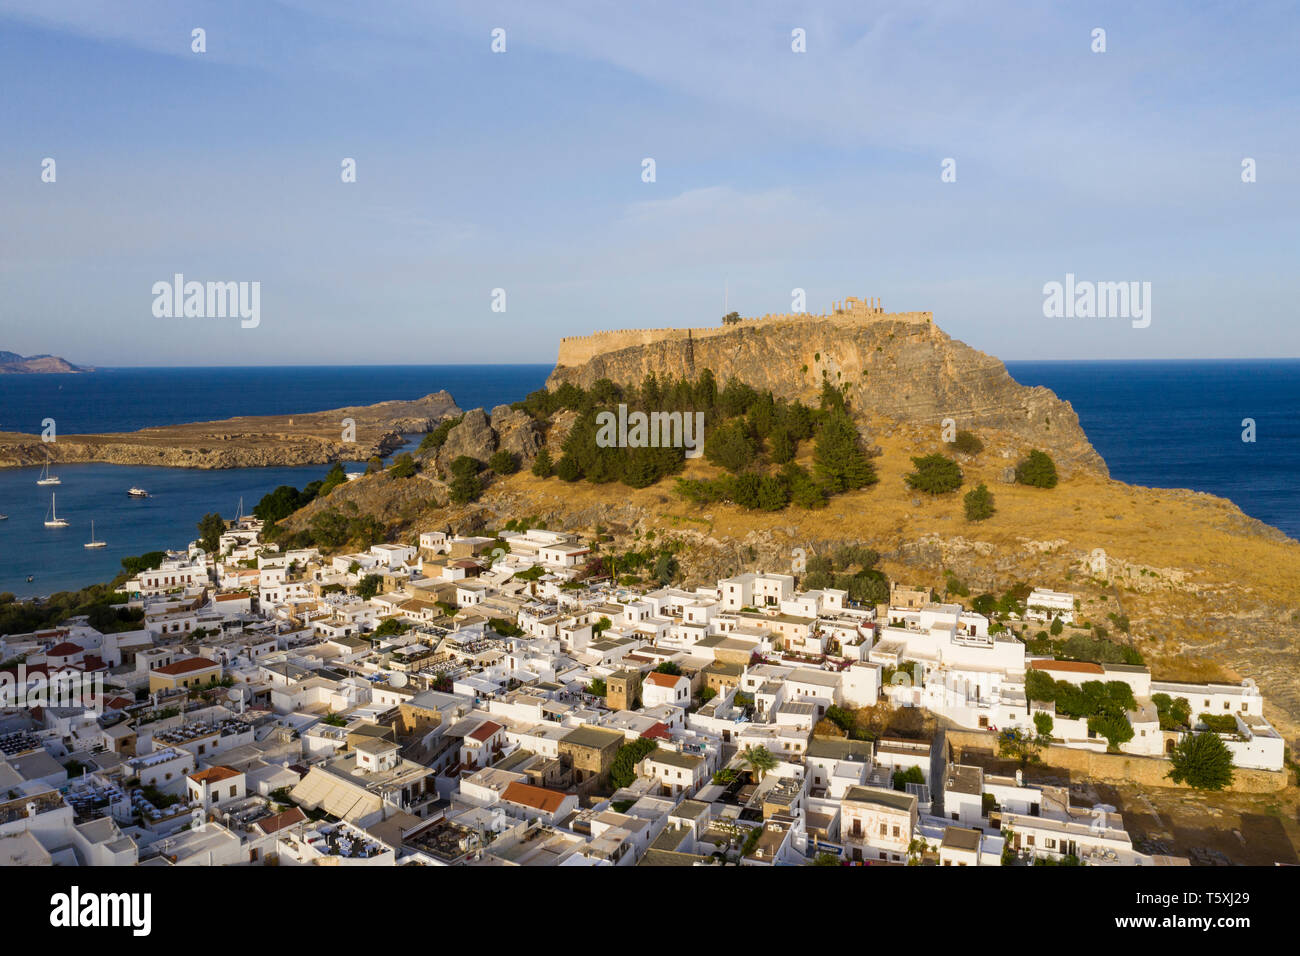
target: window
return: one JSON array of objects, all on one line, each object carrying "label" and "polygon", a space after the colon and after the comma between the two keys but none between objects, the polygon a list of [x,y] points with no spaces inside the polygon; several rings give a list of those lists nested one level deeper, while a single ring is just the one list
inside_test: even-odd
[{"label": "window", "polygon": [[881,822],[880,827],[880,836],[887,836],[887,825]]}]

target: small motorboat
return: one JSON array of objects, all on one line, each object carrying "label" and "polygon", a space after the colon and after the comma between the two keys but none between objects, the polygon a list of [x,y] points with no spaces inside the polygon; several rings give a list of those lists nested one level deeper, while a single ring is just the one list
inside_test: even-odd
[{"label": "small motorboat", "polygon": [[137,487],[128,488],[127,494],[132,497],[139,498],[145,498],[149,497],[148,492],[145,490]]},{"label": "small motorboat", "polygon": [[61,480],[58,476],[51,475],[49,470],[50,462],[48,457],[40,477],[36,483],[41,486],[54,485],[61,485]]},{"label": "small motorboat", "polygon": [[58,517],[55,508],[55,497],[52,492],[52,497],[51,508],[44,523],[47,528],[62,528],[69,526],[67,521]]},{"label": "small motorboat", "polygon": [[83,547],[87,549],[96,549],[106,547],[106,542],[94,540],[94,525],[92,519],[91,524],[91,540],[84,544]]}]

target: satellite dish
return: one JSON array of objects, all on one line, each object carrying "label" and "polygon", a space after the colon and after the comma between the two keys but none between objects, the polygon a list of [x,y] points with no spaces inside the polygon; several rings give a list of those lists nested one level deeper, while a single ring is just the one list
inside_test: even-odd
[{"label": "satellite dish", "polygon": [[388,683],[393,687],[398,688],[404,688],[408,683],[409,679],[405,673],[397,672],[390,676]]},{"label": "satellite dish", "polygon": [[247,700],[250,694],[248,688],[241,686],[234,686],[229,689],[227,693],[228,700],[237,703]]}]

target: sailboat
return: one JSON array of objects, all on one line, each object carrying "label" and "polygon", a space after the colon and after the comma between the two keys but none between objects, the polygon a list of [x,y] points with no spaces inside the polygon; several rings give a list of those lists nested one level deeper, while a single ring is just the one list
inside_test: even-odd
[{"label": "sailboat", "polygon": [[43,468],[40,479],[36,483],[41,486],[54,485],[58,485],[62,483],[59,477],[49,474],[50,462],[48,458]]},{"label": "sailboat", "polygon": [[55,508],[55,496],[52,492],[51,511],[44,523],[47,528],[59,528],[68,527],[68,521],[58,518]]},{"label": "sailboat", "polygon": [[106,542],[94,540],[94,526],[93,521],[91,521],[92,529],[91,540],[84,544],[83,547],[87,549],[94,549],[106,547]]}]

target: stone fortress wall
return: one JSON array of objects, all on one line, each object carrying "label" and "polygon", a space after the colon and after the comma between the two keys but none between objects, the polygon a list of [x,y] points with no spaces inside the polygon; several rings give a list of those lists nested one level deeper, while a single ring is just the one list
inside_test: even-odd
[{"label": "stone fortress wall", "polygon": [[933,312],[885,313],[878,299],[859,300],[854,296],[833,304],[831,312],[825,315],[803,314],[769,314],[755,318],[745,318],[736,323],[699,328],[666,328],[596,332],[590,335],[561,338],[557,365],[570,367],[581,366],[598,355],[661,341],[677,339],[701,339],[730,333],[739,329],[752,328],[780,323],[801,323],[816,322],[857,326],[867,322],[901,322],[925,324],[933,322]]}]

